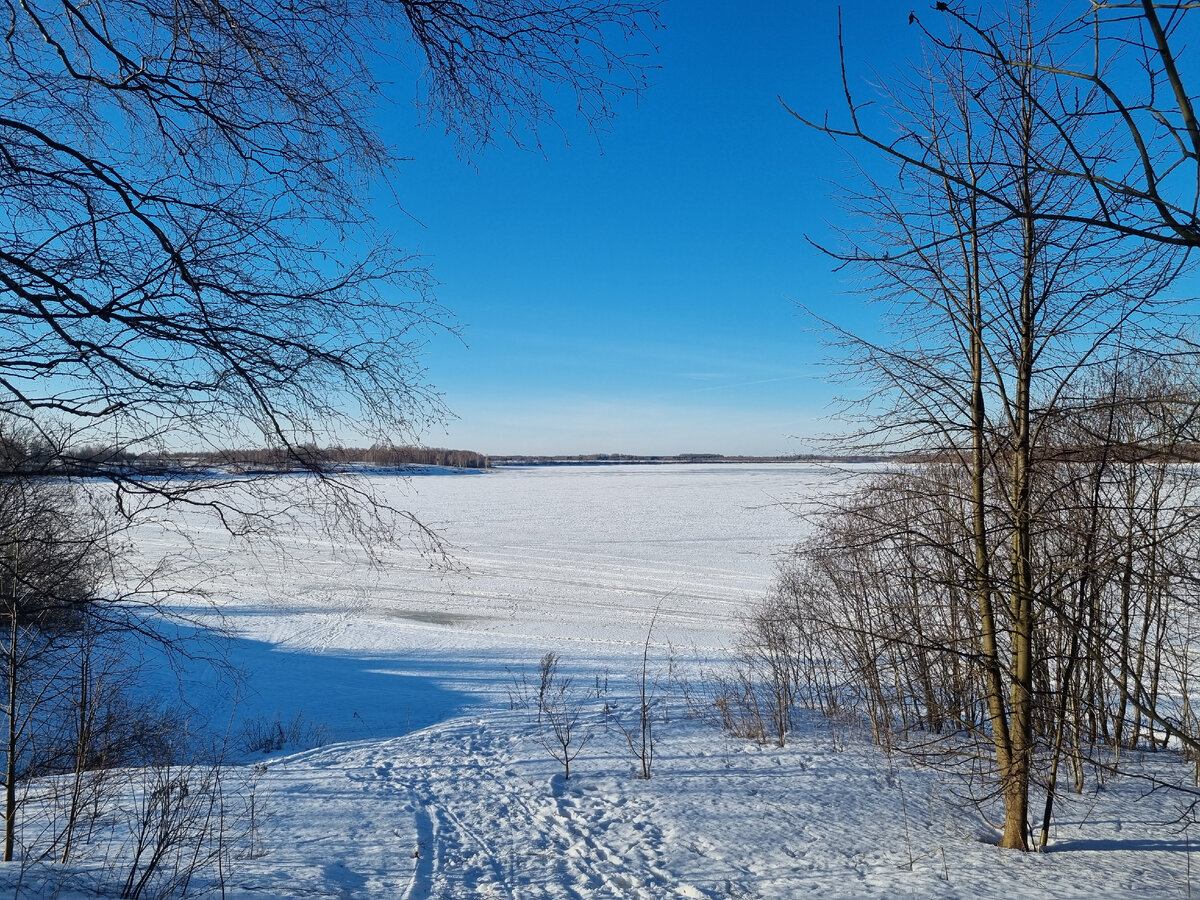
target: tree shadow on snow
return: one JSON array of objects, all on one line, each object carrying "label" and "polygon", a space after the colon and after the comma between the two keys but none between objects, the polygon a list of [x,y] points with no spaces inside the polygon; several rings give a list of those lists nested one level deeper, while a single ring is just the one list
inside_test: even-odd
[{"label": "tree shadow on snow", "polygon": [[349,740],[393,738],[458,716],[465,706],[487,701],[444,685],[446,681],[472,678],[460,659],[442,664],[435,659],[402,654],[365,656],[298,650],[240,637],[215,637],[207,632],[180,626],[177,631],[184,647],[203,648],[192,657],[147,660],[147,688],[164,700],[189,708],[214,734],[228,734],[235,748],[247,729],[279,726],[285,733],[294,722],[313,741],[324,743]]},{"label": "tree shadow on snow", "polygon": [[1084,839],[1057,839],[1050,844],[1049,849],[1051,853],[1062,852],[1095,851],[1103,852],[1124,851],[1133,851],[1142,852],[1151,851],[1184,853],[1193,848],[1184,839],[1160,839],[1138,838],[1123,839],[1109,838],[1086,838]]}]

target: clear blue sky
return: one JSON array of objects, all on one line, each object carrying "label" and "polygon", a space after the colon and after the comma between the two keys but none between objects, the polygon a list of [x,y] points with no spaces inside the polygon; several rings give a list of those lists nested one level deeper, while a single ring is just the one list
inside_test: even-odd
[{"label": "clear blue sky", "polygon": [[[711,0],[676,0],[665,5],[651,87],[641,98],[622,103],[609,131],[596,138],[565,114],[569,143],[547,131],[543,154],[501,145],[465,163],[440,131],[411,126],[401,97],[387,136],[409,158],[394,188],[407,215],[391,211],[387,223],[405,247],[421,254],[439,282],[438,297],[464,327],[464,340],[436,339],[427,354],[428,375],[457,419],[424,435],[426,443],[493,453],[665,453],[783,454],[811,448],[811,437],[836,427],[823,419],[837,390],[827,382],[819,335],[796,307],[801,302],[841,321],[856,321],[863,302],[804,239],[823,236],[826,219],[836,215],[828,181],[847,166],[842,153],[788,115],[776,97],[815,116],[840,105],[834,4],[736,4]],[[861,90],[874,72],[892,72],[901,56],[919,54],[919,33],[906,25],[910,6],[892,2],[849,3],[844,13],[847,48]]]}]

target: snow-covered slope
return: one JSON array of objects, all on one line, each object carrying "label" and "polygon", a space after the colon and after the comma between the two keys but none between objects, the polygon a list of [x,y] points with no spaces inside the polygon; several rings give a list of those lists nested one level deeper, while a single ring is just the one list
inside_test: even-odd
[{"label": "snow-covered slope", "polygon": [[[307,736],[324,735],[323,747],[256,756],[257,847],[226,872],[226,897],[532,898],[1071,897],[1189,897],[1192,857],[1187,829],[1161,824],[1179,817],[1184,800],[1129,779],[1111,781],[1101,793],[1060,798],[1049,855],[1019,855],[987,845],[993,834],[978,812],[961,802],[955,782],[874,748],[858,724],[806,718],[783,749],[730,739],[700,717],[704,668],[717,666],[736,629],[736,614],[770,585],[776,557],[803,532],[793,508],[835,488],[831,474],[806,466],[639,466],[517,469],[453,478],[378,479],[377,488],[442,532],[463,570],[442,572],[415,554],[397,552],[372,569],[351,542],[316,536],[252,558],[216,530],[200,534],[199,551],[224,573],[207,584],[237,635],[229,651],[245,672],[248,689],[233,707],[224,684],[189,684],[216,721],[306,723]],[[566,781],[531,708],[520,708],[519,677],[536,680],[538,658],[556,651],[582,711],[579,734],[589,736]],[[643,780],[621,725],[636,728],[637,678],[652,617],[648,677],[666,706],[657,724],[652,778]],[[1145,762],[1186,779],[1184,769],[1162,755]],[[150,551],[178,539],[148,533]],[[699,691],[689,708],[684,681]]]}]

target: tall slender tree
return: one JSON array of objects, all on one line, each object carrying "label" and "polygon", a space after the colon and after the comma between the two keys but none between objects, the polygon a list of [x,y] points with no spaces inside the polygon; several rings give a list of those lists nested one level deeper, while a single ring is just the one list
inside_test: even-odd
[{"label": "tall slender tree", "polygon": [[[866,174],[845,192],[856,221],[870,224],[844,234],[846,247],[830,251],[862,276],[869,295],[886,302],[890,341],[872,342],[838,331],[851,378],[876,386],[863,438],[933,454],[960,467],[963,498],[944,508],[963,510],[961,530],[971,551],[959,560],[957,577],[975,601],[969,656],[980,673],[995,770],[1006,811],[1002,847],[1029,849],[1029,796],[1036,747],[1038,679],[1049,665],[1043,631],[1051,615],[1042,592],[1053,579],[1043,547],[1048,514],[1039,489],[1053,460],[1053,424],[1081,380],[1111,357],[1117,344],[1127,353],[1149,352],[1159,335],[1160,294],[1178,271],[1178,261],[1165,242],[1132,240],[1091,219],[1091,186],[1068,171],[1076,158],[1101,158],[1121,151],[1118,134],[1097,132],[1084,115],[1100,98],[1067,92],[1042,64],[1060,33],[1025,4],[987,35],[996,52],[980,54],[954,36],[929,46],[928,65],[889,93],[891,119],[871,122],[847,85],[847,126],[805,119],[807,125],[892,163],[892,180]],[[928,529],[918,541],[945,547],[942,519],[892,521],[893,528]],[[876,508],[881,517],[898,512],[891,504]],[[913,490],[926,490],[922,477],[915,477]]]}]

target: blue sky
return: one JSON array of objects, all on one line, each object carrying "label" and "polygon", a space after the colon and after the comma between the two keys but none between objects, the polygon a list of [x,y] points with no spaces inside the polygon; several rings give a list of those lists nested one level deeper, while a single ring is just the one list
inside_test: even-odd
[{"label": "blue sky", "polygon": [[[424,442],[494,453],[666,453],[782,454],[809,449],[812,437],[837,426],[824,420],[837,389],[827,382],[819,333],[797,308],[802,303],[843,322],[862,321],[861,301],[804,238],[823,236],[826,218],[836,215],[829,182],[847,165],[842,153],[788,115],[776,97],[815,116],[840,104],[835,5],[760,4],[750,16],[740,4],[678,0],[665,6],[652,85],[642,97],[622,103],[609,130],[598,138],[564,115],[569,147],[558,133],[546,132],[543,154],[500,145],[465,163],[448,137],[405,121],[407,106],[400,100],[386,134],[408,158],[394,187],[404,211],[386,212],[385,222],[407,249],[420,253],[439,282],[438,297],[464,327],[462,341],[435,339],[426,360],[430,378],[457,419],[426,433]],[[906,25],[909,6],[880,2],[849,4],[844,14],[848,53],[860,84],[919,50],[918,33]]]}]

